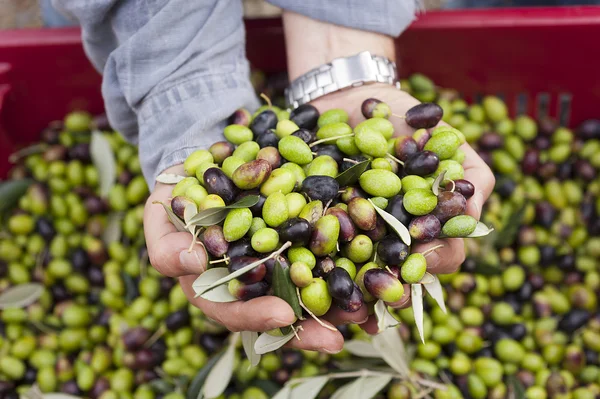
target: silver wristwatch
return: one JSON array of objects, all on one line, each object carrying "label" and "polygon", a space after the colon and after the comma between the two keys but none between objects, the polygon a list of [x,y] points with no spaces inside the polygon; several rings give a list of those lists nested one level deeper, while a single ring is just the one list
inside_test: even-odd
[{"label": "silver wristwatch", "polygon": [[285,91],[285,95],[288,106],[295,108],[308,102],[330,93],[347,88],[375,82],[394,84],[400,86],[397,78],[396,63],[384,57],[373,55],[369,51],[364,51],[353,56],[334,59],[331,63],[323,65],[310,71],[294,80]]}]

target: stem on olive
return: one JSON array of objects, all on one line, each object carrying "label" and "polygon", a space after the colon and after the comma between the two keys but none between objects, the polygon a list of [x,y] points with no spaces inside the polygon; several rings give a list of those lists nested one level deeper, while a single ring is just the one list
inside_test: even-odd
[{"label": "stem on olive", "polygon": [[266,102],[267,104],[270,109],[272,108],[272,103],[270,99],[266,94],[262,93],[261,92],[260,97],[263,98]]},{"label": "stem on olive", "polygon": [[332,331],[338,331],[337,328],[331,326],[326,324],[322,321],[309,310],[302,301],[300,291],[298,287],[296,287],[296,290],[299,303],[304,310],[306,310],[309,315],[322,326]]},{"label": "stem on olive", "polygon": [[392,155],[388,153],[385,157],[399,164],[400,165],[404,166],[404,162],[400,160]]},{"label": "stem on olive", "polygon": [[353,137],[354,135],[354,133],[349,133],[351,134],[347,134],[335,136],[330,137],[315,141],[308,146],[311,147],[311,148],[322,143],[333,141],[343,138],[349,137]]}]

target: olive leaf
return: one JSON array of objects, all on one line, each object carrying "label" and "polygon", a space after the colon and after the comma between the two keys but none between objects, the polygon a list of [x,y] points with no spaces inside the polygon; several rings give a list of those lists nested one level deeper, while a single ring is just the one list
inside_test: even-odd
[{"label": "olive leaf", "polygon": [[115,183],[116,178],[117,168],[115,157],[109,141],[104,136],[100,131],[93,131],[90,144],[90,155],[94,165],[98,171],[99,177],[100,196],[106,197]]},{"label": "olive leaf", "polygon": [[31,179],[22,179],[18,180],[12,180],[0,183],[0,215],[6,211],[14,206],[17,202],[26,192],[28,188],[34,181]]},{"label": "olive leaf", "polygon": [[202,389],[201,394],[208,399],[212,399],[218,397],[224,392],[232,378],[234,365],[235,361],[236,345],[240,337],[240,333],[232,333],[230,336],[230,343],[223,355],[208,374]]},{"label": "olive leaf", "polygon": [[291,386],[287,385],[285,385],[282,389],[277,392],[271,399],[288,399],[290,398],[291,388],[292,390]]},{"label": "olive leaf", "polygon": [[167,394],[174,391],[175,387],[172,383],[161,378],[161,379],[157,378],[157,379],[150,380],[149,385],[155,393]]},{"label": "olive leaf", "polygon": [[240,269],[212,283],[201,291],[197,293],[195,297],[201,296],[206,299],[206,293],[207,293],[221,285],[225,284],[232,280],[249,271],[253,269],[271,259],[277,256],[291,245],[291,242],[288,242],[276,251],[272,253],[268,256],[251,263]]},{"label": "olive leaf", "polygon": [[189,225],[189,220],[190,220],[198,213],[198,209],[195,203],[187,203],[189,204],[185,205],[184,212],[184,222],[185,222],[188,229],[193,236],[193,240],[195,241],[196,237],[195,232],[196,234],[196,226],[192,225]]},{"label": "olive leaf", "polygon": [[[200,275],[194,282],[192,287],[197,295],[213,283],[229,275],[228,268],[223,267],[209,269]],[[203,298],[213,302],[233,302],[238,300],[229,292],[227,285],[222,285],[204,294]]]},{"label": "olive leaf", "polygon": [[378,300],[374,308],[375,313],[377,320],[378,332],[386,331],[385,330],[396,326],[400,324],[400,323],[389,311],[387,306],[383,300]]},{"label": "olive leaf", "polygon": [[440,281],[438,277],[429,273],[426,273],[426,277],[428,274],[432,278],[426,282],[422,279],[421,283],[426,290],[436,302],[443,312],[447,314],[447,311],[444,300],[443,289]]},{"label": "olive leaf", "polygon": [[251,331],[242,331],[241,336],[244,350],[247,358],[250,362],[251,366],[256,366],[260,363],[261,356],[256,353],[254,349],[254,345],[258,337],[258,333]]},{"label": "olive leaf", "polygon": [[515,375],[509,375],[507,378],[507,383],[509,390],[512,394],[512,397],[516,399],[525,399],[525,390],[521,382],[517,379]]},{"label": "olive leaf", "polygon": [[440,185],[443,181],[446,171],[444,170],[443,172],[438,175],[438,176],[434,181],[431,188],[434,195],[439,195],[439,191]]},{"label": "olive leaf", "polygon": [[526,211],[527,206],[522,206],[519,210],[511,214],[507,222],[506,227],[501,230],[496,236],[494,241],[494,245],[498,248],[502,248],[511,245],[514,241],[517,235],[519,228],[522,224],[522,221]]},{"label": "olive leaf", "polygon": [[419,282],[419,283],[424,284],[429,284],[433,282],[435,277],[434,276],[434,275],[428,272],[425,272],[424,276],[423,276]]},{"label": "olive leaf", "polygon": [[43,395],[43,399],[80,399],[80,397],[72,395],[61,393],[44,393]]},{"label": "olive leaf", "polygon": [[289,396],[290,399],[315,399],[328,381],[329,377],[328,376],[317,376],[310,379],[293,387]]},{"label": "olive leaf", "polygon": [[408,363],[408,357],[405,346],[400,336],[397,328],[395,329],[388,329],[372,337],[372,344],[375,349],[388,365],[401,375],[407,377],[410,373],[410,369]]},{"label": "olive leaf", "polygon": [[272,286],[274,295],[282,299],[288,303],[298,318],[302,317],[302,309],[300,305],[296,291],[296,287],[293,283],[290,277],[290,271],[289,267],[283,268],[280,262],[276,261],[273,269]]},{"label": "olive leaf", "polygon": [[[191,382],[188,388],[186,395],[186,399],[197,399],[202,391],[202,387],[206,378],[208,374],[221,357],[223,356],[224,352],[220,352],[208,360],[205,366],[200,369]],[[172,390],[168,392],[165,393],[172,392]]]},{"label": "olive leaf", "polygon": [[129,303],[135,299],[139,294],[138,290],[137,285],[131,275],[123,271],[121,275],[125,285],[125,297],[126,303]]},{"label": "olive leaf", "polygon": [[295,337],[295,333],[296,332],[292,331],[282,336],[273,336],[266,333],[262,333],[258,338],[255,343],[254,348],[256,353],[260,355],[277,350],[284,345],[293,338]]},{"label": "olive leaf", "polygon": [[103,232],[102,237],[103,242],[107,245],[113,242],[121,241],[122,231],[121,224],[124,217],[124,212],[116,212],[108,215],[107,220],[106,226]]},{"label": "olive leaf", "polygon": [[335,178],[338,183],[341,187],[352,185],[356,183],[361,175],[368,169],[370,163],[369,159],[356,164],[346,170],[340,174]]},{"label": "olive leaf", "polygon": [[164,184],[176,184],[185,178],[186,177],[174,174],[164,173],[156,177],[156,182]]},{"label": "olive leaf", "polygon": [[423,315],[423,305],[422,284],[411,284],[411,296],[413,312],[417,329],[418,329],[421,340],[424,344],[424,328],[423,324],[424,322]]},{"label": "olive leaf", "polygon": [[27,283],[13,286],[3,291],[0,295],[0,309],[13,308],[23,308],[35,302],[42,294],[44,290],[44,285],[37,283]]},{"label": "olive leaf", "polygon": [[383,374],[378,376],[363,376],[339,388],[331,397],[331,399],[369,399],[373,397],[387,385],[391,381],[392,376],[388,374]]},{"label": "olive leaf", "polygon": [[266,393],[268,397],[272,397],[274,395],[280,390],[281,386],[277,384],[271,380],[267,379],[256,379],[253,381],[253,385],[259,388],[265,393]]},{"label": "olive leaf", "polygon": [[187,222],[187,225],[206,226],[217,224],[224,220],[229,210],[240,208],[248,208],[257,204],[260,199],[260,197],[256,195],[250,195],[245,197],[233,204],[222,207],[209,208],[198,213]]},{"label": "olive leaf", "polygon": [[466,237],[473,238],[486,236],[491,233],[494,229],[493,227],[489,227],[483,223],[482,222],[478,222],[474,231]]},{"label": "olive leaf", "polygon": [[349,340],[344,343],[344,348],[351,354],[360,357],[377,358],[381,358],[381,354],[377,351],[373,344],[367,341],[361,340]]},{"label": "olive leaf", "polygon": [[164,203],[160,201],[154,201],[153,204],[161,204],[165,210],[169,219],[174,226],[176,227],[179,232],[188,232],[188,230],[183,222],[174,213],[170,207]]},{"label": "olive leaf", "polygon": [[411,246],[411,237],[409,231],[399,220],[389,213],[382,209],[378,207],[369,199],[368,200],[374,207],[376,211],[383,219],[387,224],[391,226],[406,245]]},{"label": "olive leaf", "polygon": [[40,153],[44,151],[48,148],[48,143],[38,143],[23,148],[9,155],[8,160],[10,163],[14,163],[18,162],[22,158],[31,155]]}]

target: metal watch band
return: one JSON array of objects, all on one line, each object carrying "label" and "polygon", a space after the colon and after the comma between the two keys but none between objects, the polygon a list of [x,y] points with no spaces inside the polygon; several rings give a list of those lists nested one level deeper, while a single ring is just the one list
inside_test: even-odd
[{"label": "metal watch band", "polygon": [[373,55],[369,52],[365,51],[349,57],[334,59],[331,63],[320,66],[295,79],[285,91],[286,100],[288,105],[294,108],[327,94],[350,87],[360,86],[364,84],[378,82],[398,85],[396,66],[394,62],[384,57]]}]

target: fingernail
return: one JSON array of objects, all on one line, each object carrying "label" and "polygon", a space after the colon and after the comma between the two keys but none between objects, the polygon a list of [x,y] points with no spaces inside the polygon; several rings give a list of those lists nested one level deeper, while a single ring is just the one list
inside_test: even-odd
[{"label": "fingernail", "polygon": [[361,324],[362,324],[366,323],[369,319],[369,316],[368,316],[363,320],[356,323],[360,325]]},{"label": "fingernail", "polygon": [[281,320],[276,318],[272,318],[268,320],[268,325],[273,327],[274,328],[281,326],[286,326],[290,324],[290,322],[289,321]]},{"label": "fingernail", "polygon": [[336,354],[340,352],[341,352],[342,349],[336,350],[331,350],[327,348],[322,348],[318,350],[321,352],[325,352],[329,354]]},{"label": "fingernail", "polygon": [[188,252],[188,250],[184,250],[180,252],[179,259],[181,265],[187,272],[201,274],[205,269],[205,264],[203,260],[206,257],[202,258],[197,251]]}]

